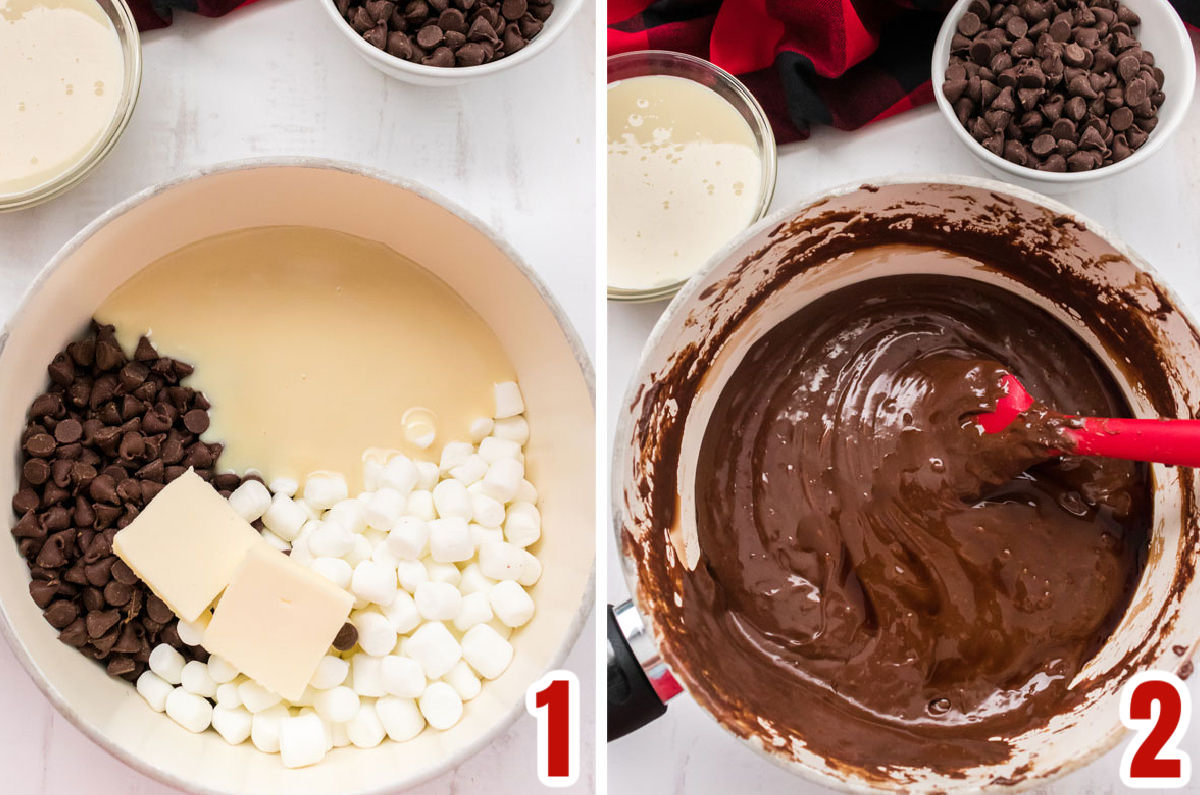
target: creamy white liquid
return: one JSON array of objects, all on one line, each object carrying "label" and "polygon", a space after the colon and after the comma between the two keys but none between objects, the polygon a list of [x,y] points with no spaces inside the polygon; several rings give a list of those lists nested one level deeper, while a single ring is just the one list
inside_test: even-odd
[{"label": "creamy white liquid", "polygon": [[111,21],[93,0],[0,0],[0,195],[15,194],[41,185],[64,173],[87,156],[114,117],[123,86],[124,60],[121,45]]},{"label": "creamy white liquid", "polygon": [[608,286],[636,291],[669,284],[690,277],[716,250],[753,221],[760,197],[762,161],[752,130],[738,111],[714,91],[692,80],[669,76],[647,76],[618,81],[608,87]]},{"label": "creamy white liquid", "polygon": [[[220,466],[239,472],[257,468],[268,480],[278,477],[304,478],[312,472],[326,470],[344,474],[353,493],[360,490],[363,457],[386,449],[436,461],[445,441],[468,439],[471,421],[494,414],[494,383],[516,379],[514,369],[491,329],[458,294],[429,271],[379,243],[329,230],[301,227],[263,227],[224,234],[195,243],[152,263],[112,293],[95,313],[97,320],[114,325],[121,345],[131,353],[141,335],[148,335],[160,353],[194,364],[196,372],[188,381],[211,401],[209,439],[226,443]],[[429,449],[414,445],[407,434],[414,420],[434,429],[436,442]]]}]

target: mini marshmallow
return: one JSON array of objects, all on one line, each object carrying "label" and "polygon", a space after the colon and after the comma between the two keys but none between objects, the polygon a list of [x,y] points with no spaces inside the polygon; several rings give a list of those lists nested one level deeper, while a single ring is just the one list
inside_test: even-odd
[{"label": "mini marshmallow", "polygon": [[454,585],[444,582],[438,582],[430,581],[419,585],[414,595],[414,599],[417,609],[424,619],[434,621],[450,621],[458,615],[462,600],[461,594]]},{"label": "mini marshmallow", "polygon": [[235,682],[229,682],[217,685],[215,699],[218,706],[227,709],[231,709],[242,706],[242,701],[239,690],[239,683]]},{"label": "mini marshmallow", "polygon": [[379,745],[387,734],[379,718],[374,704],[363,704],[359,711],[346,725],[347,736],[354,745],[361,748],[370,748]]},{"label": "mini marshmallow", "polygon": [[394,555],[387,546],[385,537],[384,542],[375,544],[371,555],[370,560],[385,565],[394,571],[401,559]]},{"label": "mini marshmallow", "polygon": [[505,522],[506,514],[504,505],[480,491],[471,493],[472,517],[473,522],[485,527],[492,528],[500,527]]},{"label": "mini marshmallow", "polygon": [[177,633],[181,641],[185,644],[191,646],[196,646],[202,643],[204,633],[211,619],[211,614],[205,611],[193,622],[186,622],[180,619],[177,624]]},{"label": "mini marshmallow", "polygon": [[489,436],[481,441],[479,447],[479,455],[490,465],[504,459],[522,459],[521,445],[514,441],[493,436]]},{"label": "mini marshmallow", "polygon": [[328,579],[341,588],[348,588],[352,579],[353,569],[348,562],[339,558],[327,557],[316,557],[309,563],[309,568]]},{"label": "mini marshmallow", "polygon": [[481,682],[469,665],[464,661],[459,661],[443,679],[448,684],[452,686],[464,702],[477,696],[481,692],[482,686]]},{"label": "mini marshmallow", "polygon": [[251,712],[256,714],[270,709],[278,705],[282,700],[280,696],[252,680],[248,680],[238,685],[238,693],[244,706]]},{"label": "mini marshmallow", "polygon": [[416,698],[422,693],[427,684],[427,680],[422,667],[417,661],[408,657],[392,655],[382,659],[382,673],[384,688],[389,694],[406,698]]},{"label": "mini marshmallow", "polygon": [[261,518],[270,506],[272,501],[271,493],[264,484],[256,480],[245,480],[240,486],[231,493],[228,499],[229,504],[238,515],[247,522],[253,522]]},{"label": "mini marshmallow", "polygon": [[447,583],[456,586],[461,579],[461,572],[455,564],[451,563],[441,563],[427,559],[423,561],[426,567],[430,582]]},{"label": "mini marshmallow", "polygon": [[267,544],[277,551],[282,552],[290,550],[291,544],[274,533],[265,529],[260,532],[260,535]]},{"label": "mini marshmallow", "polygon": [[442,622],[433,621],[421,625],[409,636],[405,645],[406,653],[420,663],[428,679],[437,679],[447,673],[462,656],[462,651],[458,642]]},{"label": "mini marshmallow", "polygon": [[163,679],[151,670],[147,670],[138,677],[136,684],[136,689],[156,712],[164,712],[167,697],[174,689],[172,684]]},{"label": "mini marshmallow", "polygon": [[472,542],[476,547],[480,547],[491,541],[500,542],[504,541],[504,536],[502,531],[497,527],[487,527],[473,522],[470,526]]},{"label": "mini marshmallow", "polygon": [[385,691],[383,683],[381,662],[380,658],[359,653],[350,658],[351,672],[351,686],[360,696],[369,697],[378,697],[384,695]]},{"label": "mini marshmallow", "polygon": [[339,474],[317,473],[309,476],[305,483],[302,498],[304,502],[313,508],[321,510],[328,510],[340,501],[346,499],[348,495],[348,487],[344,477]]},{"label": "mini marshmallow", "polygon": [[438,481],[440,475],[440,471],[437,465],[432,462],[426,461],[420,461],[415,464],[418,471],[419,477],[416,489],[428,491],[432,490]]},{"label": "mini marshmallow", "polygon": [[360,707],[360,701],[359,694],[349,687],[338,686],[327,690],[318,691],[314,699],[313,706],[316,712],[322,719],[337,723],[349,721],[356,714]]},{"label": "mini marshmallow", "polygon": [[444,445],[441,454],[439,468],[441,473],[448,473],[454,468],[466,462],[475,452],[473,445],[465,442],[451,441]]},{"label": "mini marshmallow", "polygon": [[250,736],[252,730],[253,716],[246,710],[240,707],[217,706],[213,711],[211,721],[212,728],[232,745],[237,745],[246,741]]},{"label": "mini marshmallow", "polygon": [[451,685],[444,682],[434,682],[427,687],[420,697],[418,702],[421,713],[432,727],[441,730],[449,729],[460,720],[463,712],[463,704],[461,698]]},{"label": "mini marshmallow", "polygon": [[475,444],[493,432],[494,424],[492,418],[481,417],[474,420],[469,427],[468,432],[469,437]]},{"label": "mini marshmallow", "polygon": [[298,535],[305,522],[309,520],[309,514],[289,497],[282,494],[277,494],[262,518],[263,523],[269,530],[285,540],[290,541],[294,540]]},{"label": "mini marshmallow", "polygon": [[435,420],[431,412],[421,409],[409,409],[402,418],[403,430],[406,440],[418,448],[424,450],[429,448],[436,439],[437,431]]},{"label": "mini marshmallow", "polygon": [[314,557],[309,546],[309,539],[304,535],[305,531],[302,529],[300,536],[291,543],[291,549],[290,556],[292,560],[306,566],[310,564]]},{"label": "mini marshmallow", "polygon": [[528,441],[530,434],[529,424],[523,416],[516,416],[495,421],[491,434],[496,437],[515,442],[519,445],[523,445]]},{"label": "mini marshmallow", "polygon": [[250,739],[254,746],[265,753],[277,753],[280,749],[280,733],[283,721],[291,717],[288,709],[282,705],[277,705],[253,715]]},{"label": "mini marshmallow", "polygon": [[363,465],[363,482],[366,489],[373,491],[380,488],[380,482],[384,467],[384,462],[374,458],[368,458]]},{"label": "mini marshmallow", "polygon": [[203,732],[210,726],[213,712],[213,707],[207,699],[178,686],[167,695],[164,706],[166,714],[190,732],[197,733]]},{"label": "mini marshmallow", "polygon": [[397,639],[397,634],[390,622],[382,613],[372,610],[361,610],[351,614],[350,620],[358,632],[358,644],[367,654],[373,657],[381,657],[390,653],[395,646]]},{"label": "mini marshmallow", "polygon": [[450,472],[451,477],[469,487],[479,482],[486,475],[489,465],[479,454],[471,456],[466,462],[454,468]]},{"label": "mini marshmallow", "polygon": [[384,606],[390,604],[395,598],[398,586],[395,568],[369,560],[360,563],[355,567],[351,582],[350,589],[353,594],[369,602]]},{"label": "mini marshmallow", "polygon": [[271,493],[277,496],[282,495],[288,497],[294,497],[299,490],[299,482],[292,478],[282,477],[275,479],[268,483],[268,488]]},{"label": "mini marshmallow", "polygon": [[489,593],[489,599],[493,612],[504,624],[510,627],[519,627],[525,624],[533,617],[535,610],[534,602],[527,592],[516,582],[512,580],[505,580],[494,586]]},{"label": "mini marshmallow", "polygon": [[494,384],[495,411],[494,418],[501,419],[517,416],[524,412],[523,398],[517,383],[510,381]]},{"label": "mini marshmallow", "polygon": [[494,580],[514,580],[520,575],[524,562],[521,554],[524,550],[520,547],[503,541],[487,541],[479,547],[479,569],[486,576]]},{"label": "mini marshmallow", "polygon": [[539,559],[527,551],[525,551],[522,557],[522,566],[517,581],[521,586],[529,587],[537,583],[541,576],[542,572],[542,567]]},{"label": "mini marshmallow", "polygon": [[475,626],[487,622],[493,618],[493,613],[487,591],[469,593],[462,597],[458,613],[453,620],[454,627],[461,632],[465,632]]},{"label": "mini marshmallow", "polygon": [[424,564],[418,560],[402,560],[397,565],[397,573],[398,581],[402,588],[411,593],[415,592],[418,585],[429,580],[428,572]]},{"label": "mini marshmallow", "polygon": [[437,515],[432,494],[429,490],[416,490],[409,495],[406,505],[406,515],[418,518],[427,521],[434,519]]},{"label": "mini marshmallow", "polygon": [[429,522],[430,538],[430,554],[434,561],[444,563],[452,563],[471,559],[475,553],[475,547],[472,541],[469,524],[466,518],[455,517],[451,518],[440,518]]},{"label": "mini marshmallow", "polygon": [[151,652],[148,663],[150,670],[167,683],[173,685],[179,685],[182,680],[182,674],[186,661],[178,651],[169,645],[159,643]]},{"label": "mini marshmallow", "polygon": [[343,558],[352,568],[362,562],[370,559],[373,551],[373,548],[370,541],[362,535],[353,535],[354,542],[352,548]]},{"label": "mini marshmallow", "polygon": [[318,763],[324,758],[327,748],[327,739],[325,729],[319,716],[312,714],[306,714],[282,719],[279,731],[279,743],[282,764],[287,768],[298,768]]},{"label": "mini marshmallow", "polygon": [[191,693],[208,698],[215,697],[217,684],[209,674],[207,664],[194,659],[185,664],[181,676],[181,684],[184,689]]},{"label": "mini marshmallow", "polygon": [[524,475],[524,465],[516,459],[505,458],[497,461],[489,467],[488,472],[480,482],[483,493],[502,503],[507,503],[513,499]]},{"label": "mini marshmallow", "polygon": [[397,742],[404,742],[416,736],[424,729],[426,721],[413,698],[401,698],[394,696],[386,696],[378,700],[375,705],[378,716],[389,738]]},{"label": "mini marshmallow", "polygon": [[405,496],[415,488],[420,478],[419,470],[415,464],[407,457],[399,455],[391,458],[383,468],[379,478],[379,487],[385,487],[393,489]]},{"label": "mini marshmallow", "polygon": [[330,742],[333,748],[338,748],[347,746],[351,744],[347,731],[347,723],[329,724]]},{"label": "mini marshmallow", "polygon": [[486,594],[497,581],[486,576],[480,570],[478,563],[472,562],[462,569],[462,577],[457,587],[463,595],[479,592]]},{"label": "mini marshmallow", "polygon": [[506,540],[520,547],[527,547],[539,540],[541,533],[541,518],[540,513],[536,507],[529,503],[514,501],[508,506],[504,523],[504,532]]},{"label": "mini marshmallow", "polygon": [[538,500],[538,494],[536,489],[531,482],[526,479],[522,479],[521,483],[518,487],[516,494],[514,496],[514,500],[536,504]]},{"label": "mini marshmallow", "polygon": [[340,501],[336,504],[322,517],[324,521],[339,525],[352,533],[362,533],[367,527],[366,514],[366,504],[360,500],[347,498]]},{"label": "mini marshmallow", "polygon": [[313,555],[317,557],[340,558],[349,553],[355,545],[355,537],[353,533],[338,523],[323,521],[318,521],[307,537],[307,544]]},{"label": "mini marshmallow", "polygon": [[495,679],[503,673],[511,663],[514,652],[512,645],[487,623],[476,625],[464,633],[462,640],[463,659],[480,675],[487,679]]},{"label": "mini marshmallow", "polygon": [[414,629],[420,624],[421,618],[413,598],[405,589],[396,592],[392,603],[382,608],[382,612],[398,635],[406,633]]},{"label": "mini marshmallow", "polygon": [[397,520],[391,528],[388,534],[387,543],[388,548],[399,560],[417,560],[424,556],[428,548],[429,534],[429,527],[425,520],[412,516],[404,516]]},{"label": "mini marshmallow", "polygon": [[345,682],[349,673],[349,663],[342,658],[331,655],[325,655],[318,664],[311,680],[309,686],[317,690],[326,690],[339,686]]},{"label": "mini marshmallow", "polygon": [[235,679],[239,672],[233,665],[223,658],[217,655],[210,655],[207,664],[207,673],[217,685],[228,683]]},{"label": "mini marshmallow", "polygon": [[372,493],[365,502],[363,514],[368,526],[387,532],[403,516],[406,504],[406,499],[404,494],[392,488],[384,487]]},{"label": "mini marshmallow", "polygon": [[456,518],[469,519],[472,513],[472,508],[469,494],[464,484],[456,480],[448,479],[440,482],[433,488],[432,492],[435,508],[440,518]]}]

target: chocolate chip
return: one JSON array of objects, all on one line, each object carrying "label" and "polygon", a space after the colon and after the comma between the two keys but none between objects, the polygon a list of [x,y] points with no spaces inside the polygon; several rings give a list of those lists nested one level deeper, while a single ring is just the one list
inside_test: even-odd
[{"label": "chocolate chip", "polygon": [[190,432],[198,435],[204,433],[209,427],[210,422],[207,412],[200,409],[193,409],[185,414],[183,418],[183,423],[185,427]]},{"label": "chocolate chip", "polygon": [[358,632],[355,626],[347,621],[338,632],[332,642],[333,647],[341,651],[346,651],[353,647],[358,641]]},{"label": "chocolate chip", "polygon": [[53,602],[44,612],[44,616],[48,623],[56,629],[63,629],[75,621],[79,613],[78,609],[73,602],[64,599]]}]

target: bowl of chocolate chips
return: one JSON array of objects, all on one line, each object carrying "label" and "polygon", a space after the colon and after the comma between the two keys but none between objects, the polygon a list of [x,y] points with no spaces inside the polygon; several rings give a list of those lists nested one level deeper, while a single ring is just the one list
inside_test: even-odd
[{"label": "bowl of chocolate chips", "polygon": [[961,0],[950,10],[933,51],[932,76],[936,101],[951,128],[993,175],[1038,189],[1060,190],[1126,171],[1161,150],[1184,118],[1195,86],[1195,57],[1183,23],[1169,3],[1156,0]]},{"label": "bowl of chocolate chips", "polygon": [[583,0],[319,0],[337,29],[367,62],[387,75],[409,82],[430,85],[455,84],[517,66],[548,47],[568,25]]}]

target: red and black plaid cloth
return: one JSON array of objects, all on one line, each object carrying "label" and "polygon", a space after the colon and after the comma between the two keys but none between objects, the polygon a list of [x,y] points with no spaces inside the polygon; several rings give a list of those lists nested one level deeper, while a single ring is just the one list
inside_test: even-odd
[{"label": "red and black plaid cloth", "polygon": [[[933,100],[929,60],[942,19],[954,0],[609,0],[608,7],[608,54],[645,49],[675,50],[704,58],[738,76],[750,88],[767,112],[779,144],[806,138],[812,124],[824,124],[850,130]],[[1200,0],[1171,0],[1185,21],[1192,26],[1200,26]]]},{"label": "red and black plaid cloth", "polygon": [[145,31],[165,27],[171,24],[175,10],[193,13],[208,17],[219,17],[241,6],[250,4],[256,0],[128,0],[135,21],[140,31]]}]

